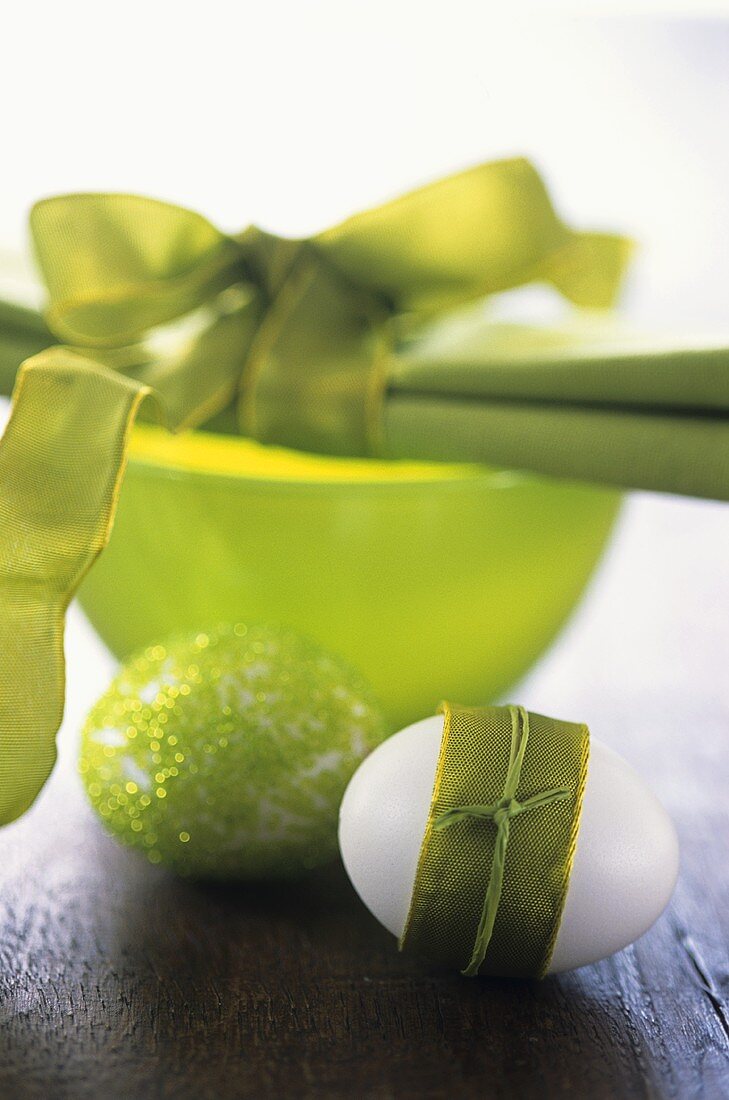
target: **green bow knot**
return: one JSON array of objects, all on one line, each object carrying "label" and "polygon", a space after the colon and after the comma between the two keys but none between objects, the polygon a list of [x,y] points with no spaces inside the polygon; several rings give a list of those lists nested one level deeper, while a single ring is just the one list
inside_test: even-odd
[{"label": "green bow knot", "polygon": [[503,798],[492,804],[477,804],[460,806],[442,813],[434,822],[434,828],[439,829],[446,828],[457,822],[474,818],[493,822],[500,828],[510,820],[523,813],[569,796],[569,791],[565,788],[555,788],[533,796],[523,801],[513,798]]}]

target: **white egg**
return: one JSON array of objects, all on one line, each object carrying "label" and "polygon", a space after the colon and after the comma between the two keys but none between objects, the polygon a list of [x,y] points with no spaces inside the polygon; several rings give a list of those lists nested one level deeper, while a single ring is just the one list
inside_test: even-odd
[{"label": "white egg", "polygon": [[[660,915],[672,894],[678,871],[678,845],[675,830],[665,810],[634,770],[618,755],[593,737],[576,852],[564,909],[549,974],[593,963],[628,945],[644,933]],[[358,895],[377,919],[398,938],[402,934],[410,904],[422,839],[427,821],[443,727],[443,716],[431,716],[406,728],[384,741],[359,767],[345,793],[340,809],[339,842],[343,863]]]}]

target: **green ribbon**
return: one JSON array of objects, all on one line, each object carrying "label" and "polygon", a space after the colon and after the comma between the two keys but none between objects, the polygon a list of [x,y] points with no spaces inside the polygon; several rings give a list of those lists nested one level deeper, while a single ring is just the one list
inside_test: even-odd
[{"label": "green ribbon", "polygon": [[18,376],[13,414],[0,445],[0,736],[0,823],[8,823],[24,812],[34,800],[53,767],[56,755],[55,736],[62,719],[65,677],[63,643],[65,611],[71,596],[109,538],[123,475],[129,433],[140,403],[149,390],[72,353],[51,349],[40,354]]},{"label": "green ribbon", "polygon": [[462,821],[474,819],[493,822],[497,829],[488,884],[471,958],[462,973],[466,976],[475,976],[483,963],[492,935],[502,892],[511,821],[520,815],[568,798],[571,792],[565,787],[544,790],[520,801],[516,797],[529,735],[529,714],[523,707],[509,706],[512,723],[512,735],[509,762],[502,797],[492,804],[473,804],[454,807],[445,811],[435,818],[433,825],[434,830],[444,830]]},{"label": "green ribbon", "polygon": [[574,857],[587,770],[590,737],[586,727],[530,713],[516,706],[469,708],[443,704],[444,729],[428,819],[420,853],[409,913],[400,944],[401,949],[418,953],[440,963],[459,967],[464,975],[542,976],[547,970],[557,936]]}]

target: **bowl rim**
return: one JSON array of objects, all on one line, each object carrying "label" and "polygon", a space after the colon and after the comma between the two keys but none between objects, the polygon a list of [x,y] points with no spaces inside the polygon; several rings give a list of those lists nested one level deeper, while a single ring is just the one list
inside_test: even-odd
[{"label": "bowl rim", "polygon": [[175,436],[164,428],[144,423],[135,426],[130,437],[129,463],[138,471],[154,476],[165,472],[176,480],[233,481],[247,485],[286,488],[301,487],[334,490],[342,487],[375,488],[379,490],[437,485],[441,487],[479,484],[502,490],[537,482],[537,475],[475,464],[458,463],[420,462],[407,460],[354,458],[316,454],[261,444],[246,438],[198,430]]}]

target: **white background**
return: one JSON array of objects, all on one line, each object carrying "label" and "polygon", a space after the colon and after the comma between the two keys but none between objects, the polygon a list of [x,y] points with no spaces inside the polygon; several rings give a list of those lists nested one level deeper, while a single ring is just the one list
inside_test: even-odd
[{"label": "white background", "polygon": [[[0,67],[4,154],[0,174],[0,247],[10,254],[23,246],[27,208],[34,199],[56,191],[107,189],[145,192],[195,207],[226,228],[237,229],[252,220],[281,232],[304,233],[427,179],[491,157],[526,152],[544,170],[562,213],[577,225],[624,229],[641,243],[624,304],[627,313],[653,325],[729,332],[729,23],[522,17],[508,22],[490,20],[485,3],[371,3],[165,4],[149,2],[118,6],[84,3],[15,5]],[[671,690],[687,703],[703,662],[729,642],[729,615],[711,598],[719,572],[729,560],[729,511],[725,506],[638,495],[632,498],[606,563],[569,632],[519,694],[529,706],[570,716],[584,703],[570,672],[570,655],[586,645],[605,655],[605,691],[637,686],[642,668],[622,660],[621,632],[642,621],[654,679],[650,691]],[[66,636],[71,676],[63,752],[70,755],[83,712],[107,683],[115,664],[75,611]],[[664,623],[691,623],[691,646],[661,650]],[[715,683],[716,702],[726,710],[729,700],[725,683]],[[641,597],[661,614],[640,615]],[[691,607],[684,598],[687,578],[693,578]]]}]

